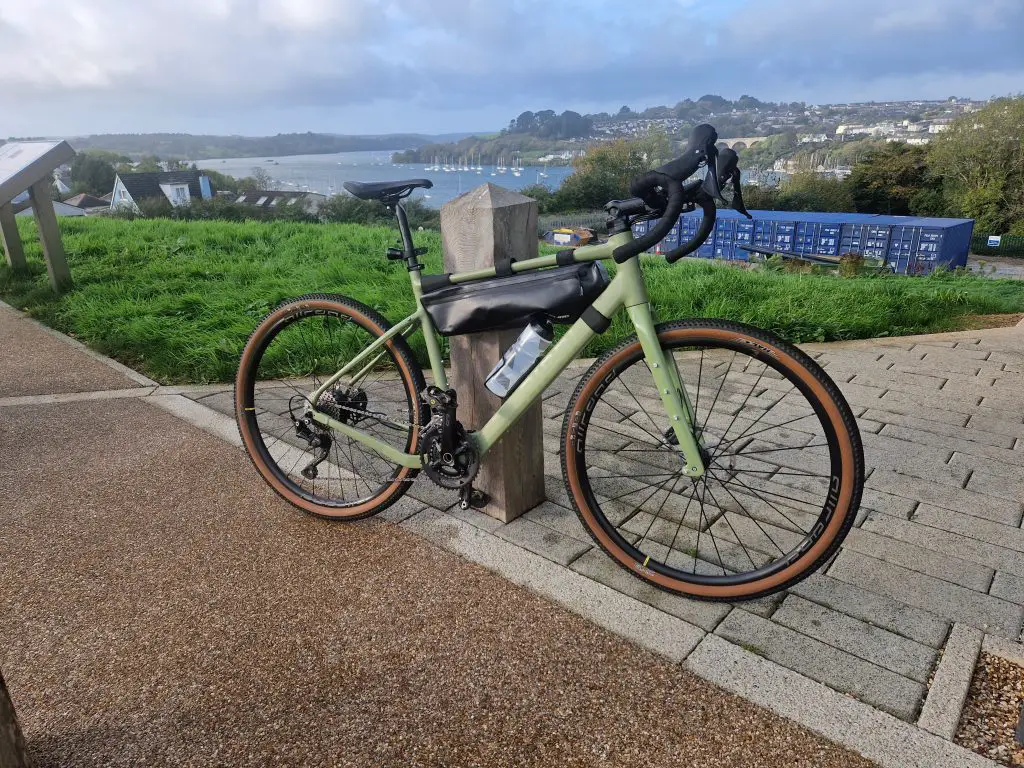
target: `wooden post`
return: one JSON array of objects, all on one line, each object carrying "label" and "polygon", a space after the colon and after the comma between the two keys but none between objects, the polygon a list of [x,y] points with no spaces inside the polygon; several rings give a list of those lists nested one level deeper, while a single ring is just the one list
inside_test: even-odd
[{"label": "wooden post", "polygon": [[71,287],[71,277],[62,243],[50,192],[52,184],[48,178],[34,183],[29,190],[34,214],[47,266],[51,286],[56,293]]},{"label": "wooden post", "polygon": [[1,671],[0,673],[0,768],[29,768],[30,764],[23,735],[20,729],[13,706]]},{"label": "wooden post", "polygon": [[23,247],[18,230],[12,205],[8,202],[0,206],[0,238],[3,242],[7,262],[13,272],[28,272]]},{"label": "wooden post", "polygon": [[[487,183],[446,204],[441,208],[441,227],[445,270],[449,272],[474,270],[494,266],[499,259],[510,256],[518,260],[535,257],[538,253],[537,222],[538,209],[536,201],[515,192]],[[484,512],[504,522],[509,522],[545,500],[542,415],[540,402],[530,408],[484,459],[474,485],[492,497]],[[520,329],[450,337],[452,386],[458,391],[458,418],[469,430],[481,427],[503,402],[485,388],[484,378],[522,331]]]}]

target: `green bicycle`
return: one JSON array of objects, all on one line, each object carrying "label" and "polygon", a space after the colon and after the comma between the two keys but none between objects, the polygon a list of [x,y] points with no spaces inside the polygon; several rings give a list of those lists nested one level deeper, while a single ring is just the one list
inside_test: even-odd
[{"label": "green bicycle", "polygon": [[[259,323],[243,350],[235,388],[236,415],[243,443],[257,470],[278,494],[307,513],[339,520],[356,520],[378,513],[402,497],[420,470],[440,486],[458,491],[463,507],[483,501],[471,484],[484,455],[623,308],[637,333],[597,359],[581,379],[565,410],[559,450],[567,493],[585,529],[612,559],[636,576],[660,588],[704,600],[749,600],[786,588],[810,574],[835,553],[854,521],[864,482],[863,452],[855,417],[833,381],[808,355],[766,331],[729,321],[696,318],[655,324],[638,255],[665,237],[683,212],[701,207],[704,216],[695,238],[664,256],[670,263],[695,250],[711,233],[722,188],[733,187],[732,205],[744,213],[735,152],[716,149],[717,132],[698,125],[682,157],[633,181],[630,199],[608,203],[609,237],[603,242],[467,273],[424,276],[401,200],[416,188],[433,186],[428,179],[344,185],[356,197],[383,201],[396,215],[403,247],[389,249],[388,258],[405,261],[417,310],[395,325],[355,298],[315,293],[282,303]],[[457,393],[449,388],[437,335],[528,326],[493,374],[504,402],[478,431],[467,431],[457,420]],[[429,385],[406,340],[421,329],[432,375]],[[552,321],[572,324],[546,353]],[[611,280],[599,262],[611,259],[618,265]],[[650,231],[635,238],[634,224],[650,221]],[[703,166],[704,178],[688,181]]]}]

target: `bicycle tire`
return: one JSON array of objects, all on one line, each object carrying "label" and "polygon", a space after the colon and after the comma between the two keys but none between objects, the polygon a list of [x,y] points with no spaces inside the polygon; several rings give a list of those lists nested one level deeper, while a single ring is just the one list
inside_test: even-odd
[{"label": "bicycle tire", "polygon": [[[730,321],[707,319],[694,319],[659,324],[656,329],[662,347],[674,355],[680,350],[700,351],[701,371],[697,373],[698,385],[702,379],[705,349],[732,351],[734,357],[744,355],[778,374],[780,390],[788,381],[812,408],[809,417],[817,417],[828,446],[827,458],[831,472],[818,520],[808,533],[806,545],[802,540],[795,551],[763,566],[756,565],[766,554],[755,549],[756,559],[747,551],[753,569],[746,573],[731,573],[726,559],[715,546],[716,557],[705,558],[700,548],[701,531],[710,532],[724,518],[732,530],[731,540],[739,537],[729,515],[737,504],[763,532],[767,523],[759,522],[733,493],[729,492],[736,504],[716,502],[718,515],[713,525],[698,517],[692,572],[682,572],[678,564],[686,561],[674,548],[689,511],[689,502],[676,525],[676,531],[664,556],[665,562],[652,562],[639,546],[647,543],[650,550],[665,551],[664,541],[657,541],[646,532],[631,543],[628,538],[639,534],[621,531],[614,521],[619,515],[628,526],[638,513],[632,510],[632,516],[604,510],[615,502],[602,501],[592,487],[594,480],[612,482],[613,475],[596,475],[593,479],[587,464],[587,442],[599,403],[619,378],[639,362],[647,377],[651,376],[643,365],[643,352],[635,335],[598,358],[583,377],[569,402],[563,424],[561,443],[562,469],[570,500],[583,526],[606,555],[635,576],[663,590],[702,600],[717,601],[738,601],[755,599],[786,589],[816,571],[835,554],[853,524],[863,490],[864,474],[863,450],[855,418],[837,386],[809,356],[769,332]],[[651,476],[667,478],[647,485],[658,487],[648,499],[662,492],[666,495],[657,511],[643,511],[650,519],[646,531],[651,530],[678,482],[668,487],[669,470],[651,469]],[[742,458],[742,462],[758,467],[769,451],[800,452],[800,448],[769,448],[754,451],[762,456]],[[606,432],[638,433],[637,424],[647,427],[645,422],[623,418],[618,426]],[[796,498],[786,502],[770,498],[779,492],[766,491],[769,505],[786,508],[794,502],[811,505]],[[720,481],[717,463],[706,474],[705,485]],[[636,448],[619,448],[617,461],[630,461],[629,467],[636,467],[635,460],[623,452]],[[738,440],[729,441],[725,433],[720,444],[721,451],[732,451]],[[731,362],[718,385],[716,403],[733,366]],[[723,486],[728,486],[743,469],[732,467]],[[715,560],[714,566],[722,568],[722,577],[712,573],[704,559]],[[753,496],[758,490],[744,483],[741,497]],[[729,428],[745,409],[746,399],[733,416]],[[706,428],[715,406],[713,402],[703,423]],[[629,410],[620,403],[615,409],[620,414]],[[779,471],[775,475],[798,475],[803,473]],[[609,448],[596,448],[600,453],[615,453]],[[699,503],[702,515],[706,496],[702,495]],[[657,439],[641,437],[660,448]],[[766,475],[769,470],[746,470]],[[769,427],[787,427],[768,421]],[[691,502],[700,491],[691,490]],[[686,376],[681,377],[690,392]],[[643,401],[635,397],[637,407]],[[793,397],[785,406],[792,407]],[[648,477],[631,481],[644,482]],[[674,558],[675,566],[667,565]]]},{"label": "bicycle tire", "polygon": [[[378,513],[400,500],[420,470],[407,467],[398,468],[393,478],[370,497],[353,501],[319,498],[304,488],[272,456],[260,429],[258,412],[254,398],[260,363],[268,347],[283,330],[300,319],[313,316],[351,321],[374,339],[391,329],[390,323],[373,309],[352,298],[331,294],[309,294],[284,302],[262,319],[250,336],[243,350],[236,379],[234,396],[237,427],[244,447],[258,473],[278,495],[304,512],[327,519],[349,521],[363,519]],[[421,430],[427,419],[427,410],[419,395],[426,387],[423,373],[405,339],[398,334],[381,347],[399,375],[406,400],[410,428],[404,448],[409,454],[417,450]],[[353,472],[357,469],[353,459]]]}]

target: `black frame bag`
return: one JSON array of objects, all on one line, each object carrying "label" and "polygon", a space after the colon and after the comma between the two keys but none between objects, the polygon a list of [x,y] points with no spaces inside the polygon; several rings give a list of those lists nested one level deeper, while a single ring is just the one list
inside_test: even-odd
[{"label": "black frame bag", "polygon": [[532,320],[563,324],[574,322],[603,291],[610,281],[607,271],[598,261],[587,264],[569,265],[507,277],[494,278],[441,287],[423,295],[422,304],[441,335],[449,336],[522,327]]}]

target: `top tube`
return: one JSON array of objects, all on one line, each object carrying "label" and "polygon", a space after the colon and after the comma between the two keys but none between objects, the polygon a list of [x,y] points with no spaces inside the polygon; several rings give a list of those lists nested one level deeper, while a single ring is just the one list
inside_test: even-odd
[{"label": "top tube", "polygon": [[[634,240],[632,230],[627,230],[609,238],[607,241],[590,245],[580,246],[573,251],[573,263],[585,263],[594,261],[611,259],[616,248]],[[558,265],[557,256],[552,254],[525,260],[513,262],[511,268],[513,273],[519,273]],[[494,267],[484,269],[450,274],[449,278],[452,283],[459,283],[488,278],[496,276],[496,271]]]}]

